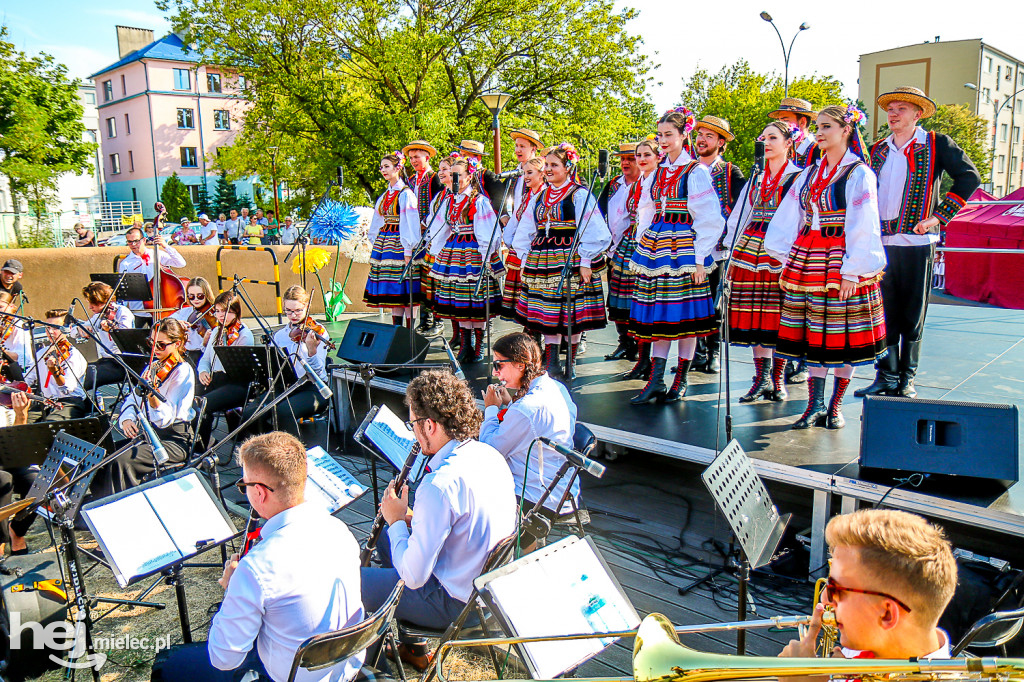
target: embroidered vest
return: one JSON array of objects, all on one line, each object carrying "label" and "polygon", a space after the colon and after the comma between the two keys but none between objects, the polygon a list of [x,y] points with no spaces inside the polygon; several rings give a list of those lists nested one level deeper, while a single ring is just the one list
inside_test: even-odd
[{"label": "embroidered vest", "polygon": [[693,220],[687,209],[688,178],[689,174],[700,162],[692,161],[683,167],[673,183],[669,181],[671,172],[680,168],[672,169],[666,166],[660,166],[657,170],[650,190],[656,213],[654,221],[675,224],[692,224]]},{"label": "embroidered vest", "polygon": [[[847,202],[846,187],[851,171],[862,163],[858,161],[842,169],[835,180],[823,191],[817,202],[820,234],[824,237],[842,237],[844,233]],[[811,231],[813,215],[811,204],[810,189],[817,171],[808,173],[800,193],[800,201],[805,213],[805,222],[800,234],[805,235]]]},{"label": "embroidered vest", "polygon": [[819,155],[818,152],[817,144],[813,142],[804,153],[797,152],[795,146],[793,148],[792,156],[794,164],[798,166],[802,169],[814,163],[817,159]]},{"label": "embroidered vest", "polygon": [[763,234],[782,201],[800,173],[795,172],[784,177],[779,186],[766,202],[761,202],[760,187],[765,170],[751,181],[754,194],[754,205],[751,211],[750,227]]},{"label": "embroidered vest", "polygon": [[[933,203],[933,194],[935,186],[935,132],[927,132],[925,145],[915,141],[910,144],[907,150],[908,169],[907,180],[902,192],[902,202],[899,216],[895,219],[883,220],[881,226],[881,232],[883,236],[912,233],[915,224],[929,217]],[[879,177],[883,166],[891,151],[886,138],[871,146],[870,155],[871,167]]]},{"label": "embroidered vest", "polygon": [[535,204],[534,217],[538,230],[544,230],[547,234],[558,231],[574,231],[576,227],[576,220],[574,200],[574,196],[582,187],[578,185],[574,185],[561,200],[552,206],[548,206],[546,201],[548,196],[552,192],[552,188],[546,187],[539,196]]},{"label": "embroidered vest", "polygon": [[389,201],[388,195],[391,194],[391,190],[386,191],[378,207],[378,212],[384,219],[384,225],[381,230],[392,232],[397,231],[400,221],[400,206],[401,194],[408,188],[404,188],[394,193],[394,199]]},{"label": "embroidered vest", "polygon": [[475,236],[473,221],[476,211],[476,199],[480,194],[473,193],[469,197],[455,198],[448,205],[446,211],[446,219],[451,228],[453,236],[458,236],[461,241]]},{"label": "embroidered vest", "polygon": [[718,196],[722,215],[727,220],[733,210],[729,205],[732,196],[731,175],[731,170],[732,166],[731,162],[720,162],[713,165],[710,170],[712,179],[712,184]]},{"label": "embroidered vest", "polygon": [[425,230],[430,206],[432,181],[435,175],[435,171],[427,171],[417,184],[417,178],[413,178],[411,184],[417,198],[418,204],[418,209],[421,225],[421,230]]}]

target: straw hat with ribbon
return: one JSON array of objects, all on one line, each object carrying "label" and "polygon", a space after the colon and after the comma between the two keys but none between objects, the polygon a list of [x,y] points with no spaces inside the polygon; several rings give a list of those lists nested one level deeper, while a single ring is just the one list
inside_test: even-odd
[{"label": "straw hat with ribbon", "polygon": [[885,110],[892,101],[901,101],[913,104],[921,108],[923,112],[921,118],[927,118],[933,115],[936,111],[936,105],[934,101],[928,97],[923,91],[918,88],[910,86],[900,86],[889,92],[884,93],[879,96],[876,101],[878,105],[881,109]]},{"label": "straw hat with ribbon", "polygon": [[719,134],[727,142],[732,142],[736,137],[731,133],[730,126],[728,121],[711,115],[706,115],[697,122],[694,127],[695,130],[703,127]]},{"label": "straw hat with ribbon", "polygon": [[433,158],[438,153],[436,148],[435,148],[425,140],[414,140],[403,147],[401,151],[406,156],[408,156],[409,152],[415,150],[419,150],[427,152],[430,158]]},{"label": "straw hat with ribbon", "polygon": [[777,109],[769,112],[768,117],[778,119],[783,114],[790,113],[788,114],[803,115],[812,118],[817,115],[809,101],[797,98],[786,97],[781,102]]},{"label": "straw hat with ribbon", "polygon": [[484,155],[485,148],[483,143],[475,140],[462,140],[457,149],[464,152],[480,155]]},{"label": "straw hat with ribbon", "polygon": [[543,147],[539,134],[535,131],[523,128],[524,129],[512,129],[509,134],[514,139],[523,139],[532,144],[539,150]]},{"label": "straw hat with ribbon", "polygon": [[639,142],[621,142],[618,150],[612,152],[612,156],[630,156],[635,154]]}]

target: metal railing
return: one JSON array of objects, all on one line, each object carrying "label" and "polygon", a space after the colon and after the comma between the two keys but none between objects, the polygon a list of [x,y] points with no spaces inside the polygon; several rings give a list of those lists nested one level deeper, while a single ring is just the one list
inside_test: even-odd
[{"label": "metal railing", "polygon": [[[274,277],[273,281],[257,280],[249,278],[238,278],[240,282],[265,285],[271,285],[275,287],[276,303],[276,312],[279,324],[283,324],[283,309],[281,293],[279,263],[276,253],[270,247],[254,245],[221,245],[216,252],[216,267],[219,293],[224,291],[223,284],[224,280],[229,278],[223,276],[221,255],[225,249],[237,251],[261,251],[269,253],[273,259]],[[230,278],[234,282],[234,277]]]}]

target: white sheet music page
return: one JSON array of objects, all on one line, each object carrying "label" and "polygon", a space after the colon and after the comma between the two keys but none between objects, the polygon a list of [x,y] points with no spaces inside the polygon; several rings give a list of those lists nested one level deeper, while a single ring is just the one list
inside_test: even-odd
[{"label": "white sheet music page", "polygon": [[182,477],[149,489],[144,493],[159,517],[171,538],[184,557],[198,552],[196,543],[200,541],[220,542],[230,538],[236,530],[228,523],[195,473]]},{"label": "white sheet music page", "polygon": [[[413,447],[416,443],[415,437],[402,420],[386,406],[382,405],[374,418],[366,428],[365,435],[380,451],[397,470],[402,469]],[[420,455],[414,465],[410,479],[414,481],[426,458]]]},{"label": "white sheet music page", "polygon": [[83,514],[102,541],[106,556],[111,561],[115,576],[120,586],[125,588],[131,579],[172,562],[182,556],[175,544],[163,529],[161,522],[144,493],[137,493],[90,510],[83,510]]},{"label": "white sheet music page", "polygon": [[359,483],[344,467],[319,446],[307,449],[307,477],[305,489],[305,498],[307,502],[311,501],[326,508],[330,514],[342,508],[364,493],[368,489]]}]

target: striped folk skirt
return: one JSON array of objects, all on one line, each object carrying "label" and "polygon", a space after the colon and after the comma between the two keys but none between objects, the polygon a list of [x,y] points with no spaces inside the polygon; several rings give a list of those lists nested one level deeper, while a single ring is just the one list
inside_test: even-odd
[{"label": "striped folk skirt", "polygon": [[525,286],[522,280],[522,263],[515,251],[510,249],[507,254],[505,261],[506,271],[501,310],[501,316],[508,320],[516,320],[516,305],[522,290]]},{"label": "striped folk skirt", "polygon": [[733,345],[775,347],[778,336],[783,298],[779,280],[783,266],[764,250],[765,223],[753,223],[746,228],[737,241],[732,256],[730,271],[731,291],[729,306],[730,341]]},{"label": "striped folk skirt", "polygon": [[619,243],[613,255],[610,265],[608,281],[608,319],[615,322],[628,322],[636,279],[636,275],[629,269],[629,264],[636,249],[637,243],[635,236],[635,230],[631,230],[631,234],[625,235]]},{"label": "striped folk skirt", "polygon": [[798,236],[790,253],[790,258],[780,278],[783,297],[776,355],[791,358],[806,357],[807,364],[813,366],[836,367],[844,365],[870,365],[887,352],[884,315],[879,284],[881,275],[862,279],[846,302],[839,299],[842,259],[845,249],[845,237],[824,237],[817,230]]},{"label": "striped folk skirt", "polygon": [[[474,234],[451,234],[433,262],[430,274],[433,279],[433,310],[437,316],[456,321],[486,321],[488,308],[492,317],[500,312],[501,292],[496,276],[501,272],[501,265],[496,253],[492,254],[490,265],[484,273],[483,260]],[[478,282],[483,274],[484,280],[479,296],[474,295]]]},{"label": "striped folk skirt", "polygon": [[410,305],[410,285],[412,289],[412,297],[413,303],[423,302],[421,283],[421,266],[414,264],[406,278],[402,280],[402,273],[405,267],[403,246],[400,238],[398,225],[385,224],[381,229],[372,247],[370,261],[370,266],[363,300],[366,305],[373,307],[401,307]]},{"label": "striped folk skirt", "polygon": [[[568,280],[560,295],[557,290],[563,267],[571,249],[572,231],[559,230],[548,236],[538,233],[522,266],[523,285],[517,301],[515,319],[530,331],[545,334],[567,334],[569,317],[567,296]],[[584,283],[579,276],[580,259],[578,253],[574,256],[572,278],[572,334],[606,327],[605,304],[600,274],[605,268],[604,256],[595,259],[592,263],[593,276]]]}]

